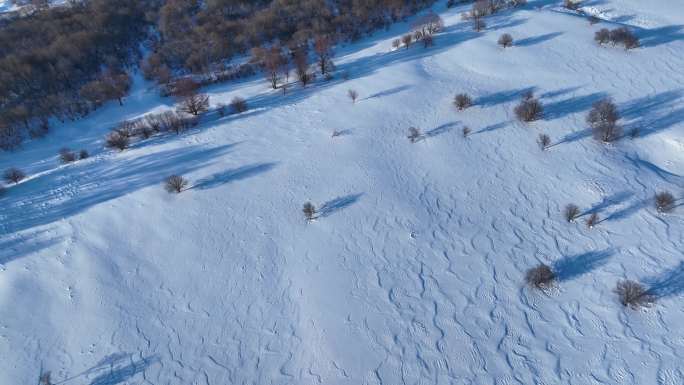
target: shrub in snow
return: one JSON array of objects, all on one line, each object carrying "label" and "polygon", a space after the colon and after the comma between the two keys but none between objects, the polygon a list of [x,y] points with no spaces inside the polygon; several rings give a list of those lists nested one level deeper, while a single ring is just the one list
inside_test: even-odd
[{"label": "shrub in snow", "polygon": [[649,306],[655,302],[655,296],[651,295],[640,283],[630,280],[622,280],[618,282],[614,291],[618,296],[620,303],[625,307],[629,306],[633,309]]},{"label": "shrub in snow", "polygon": [[79,152],[79,159],[81,160],[89,158],[89,154],[87,150],[84,149]]},{"label": "shrub in snow", "polygon": [[355,103],[358,97],[358,93],[356,90],[350,89],[349,89],[347,93],[348,97],[352,100],[353,103]]},{"label": "shrub in snow", "polygon": [[537,120],[541,118],[543,113],[543,107],[540,101],[534,97],[532,93],[529,92],[524,95],[522,100],[519,105],[515,107],[514,111],[517,118],[524,122],[529,122]]},{"label": "shrub in snow", "polygon": [[75,153],[69,149],[67,148],[63,148],[59,150],[59,156],[60,160],[63,164],[70,163],[76,161],[77,157]]},{"label": "shrub in snow", "polygon": [[189,183],[186,179],[181,176],[176,175],[172,175],[166,179],[165,184],[165,190],[170,193],[180,193],[186,188]]},{"label": "shrub in snow", "polygon": [[404,45],[407,48],[405,49],[409,49],[411,44],[413,41],[413,37],[411,34],[407,34],[403,36],[401,40]]},{"label": "shrub in snow", "polygon": [[248,106],[246,100],[240,97],[234,97],[231,101],[230,105],[234,113],[240,113],[244,112],[248,110]]},{"label": "shrub in snow", "polygon": [[468,137],[471,132],[471,130],[468,126],[464,126],[462,130],[463,137],[466,138]]},{"label": "shrub in snow", "polygon": [[414,143],[418,141],[422,136],[421,132],[418,128],[414,127],[410,127],[408,136],[407,136],[412,143]]},{"label": "shrub in snow", "polygon": [[669,192],[665,191],[666,192],[660,192],[655,195],[655,206],[658,212],[663,213],[671,212],[675,207],[675,199],[673,195]]},{"label": "shrub in snow", "polygon": [[586,224],[588,228],[592,228],[597,225],[600,221],[600,218],[598,214],[596,213],[592,213],[588,219],[586,220]]},{"label": "shrub in snow", "polygon": [[315,206],[310,202],[306,202],[303,206],[302,210],[307,220],[311,221],[311,220],[315,219],[315,216],[317,212]]},{"label": "shrub in snow", "polygon": [[472,104],[472,100],[471,98],[468,94],[464,93],[460,93],[462,94],[457,94],[454,98],[454,104],[459,111],[461,111],[468,108],[473,105]]},{"label": "shrub in snow", "polygon": [[555,278],[555,274],[549,266],[542,263],[537,266],[528,270],[526,273],[525,278],[526,283],[532,287],[539,289],[547,288],[551,286]]},{"label": "shrub in snow", "polygon": [[549,136],[546,134],[539,134],[538,141],[538,143],[542,151],[546,150],[550,144],[551,140]]},{"label": "shrub in snow", "polygon": [[4,180],[8,183],[12,183],[16,184],[20,182],[21,180],[25,179],[26,175],[24,172],[17,168],[12,167],[6,170],[3,175]]},{"label": "shrub in snow", "polygon": [[105,143],[107,147],[117,149],[121,151],[125,150],[130,144],[130,139],[127,137],[116,132],[113,132],[108,135],[106,139],[106,143]]},{"label": "shrub in snow", "polygon": [[507,33],[502,34],[498,40],[498,44],[504,48],[510,47],[513,43],[513,39],[511,35]]},{"label": "shrub in snow", "polygon": [[617,122],[620,118],[616,105],[609,98],[597,102],[593,104],[592,108],[587,117],[587,121],[591,127],[595,138],[604,142],[611,142],[618,139],[621,133]]},{"label": "shrub in snow", "polygon": [[573,222],[576,218],[578,218],[580,214],[580,210],[578,206],[573,204],[569,204],[565,207],[564,211],[564,215],[565,219],[569,222]]},{"label": "shrub in snow", "polygon": [[639,39],[634,35],[632,31],[625,27],[621,27],[611,31],[609,36],[611,41],[613,45],[623,45],[625,49],[631,49],[639,47]]},{"label": "shrub in snow", "polygon": [[401,40],[399,39],[394,39],[392,42],[392,46],[394,49],[398,49],[401,45]]},{"label": "shrub in snow", "polygon": [[181,104],[178,109],[183,112],[190,114],[194,116],[198,116],[204,113],[208,110],[209,104],[209,96],[202,94],[193,94],[186,97],[182,100]]},{"label": "shrub in snow", "polygon": [[579,9],[580,5],[580,3],[579,1],[571,0],[564,0],[564,2],[563,6],[567,9],[575,11]]},{"label": "shrub in snow", "polygon": [[602,29],[601,29],[595,33],[594,40],[599,44],[604,45],[602,44],[607,44],[610,40],[610,32],[608,29],[604,28]]}]

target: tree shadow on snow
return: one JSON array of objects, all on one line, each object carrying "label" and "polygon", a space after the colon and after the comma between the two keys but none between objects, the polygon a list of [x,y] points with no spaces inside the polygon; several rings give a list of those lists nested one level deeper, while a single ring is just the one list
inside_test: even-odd
[{"label": "tree shadow on snow", "polygon": [[404,85],[402,86],[396,87],[376,93],[371,95],[366,98],[365,98],[361,100],[366,100],[375,98],[379,98],[395,94],[402,92],[411,88],[412,86],[408,85]]},{"label": "tree shadow on snow", "polygon": [[663,298],[680,295],[684,293],[684,262],[680,262],[677,266],[657,276],[644,280],[649,286],[649,293],[659,298]]},{"label": "tree shadow on snow", "polygon": [[562,32],[552,32],[554,33],[549,33],[537,36],[521,39],[516,41],[514,45],[520,47],[524,47],[536,45],[553,39],[563,34]]},{"label": "tree shadow on snow", "polygon": [[602,251],[592,251],[572,256],[566,256],[559,260],[554,265],[554,270],[559,281],[567,281],[576,278],[604,265],[615,252],[612,250],[604,250]]},{"label": "tree shadow on snow", "polygon": [[337,198],[323,204],[318,211],[320,217],[327,217],[350,206],[354,204],[362,197],[363,193],[353,194]]},{"label": "tree shadow on snow", "polygon": [[528,92],[534,92],[537,87],[526,87],[524,88],[501,91],[477,98],[474,103],[475,105],[483,107],[490,107],[502,104],[520,100],[522,97],[522,95]]},{"label": "tree shadow on snow", "polygon": [[231,182],[248,178],[267,172],[276,167],[277,163],[259,163],[228,170],[213,175],[207,178],[199,180],[194,186],[190,188],[204,190],[214,188]]},{"label": "tree shadow on snow", "polygon": [[437,136],[448,132],[452,130],[458,123],[456,122],[449,122],[451,123],[446,123],[426,132],[425,134],[425,138],[428,138]]},{"label": "tree shadow on snow", "polygon": [[627,191],[623,191],[614,194],[610,196],[602,198],[602,201],[594,205],[583,213],[582,212],[582,216],[589,215],[596,213],[597,214],[613,206],[618,205],[622,203],[634,195],[632,192]]},{"label": "tree shadow on snow", "polygon": [[3,265],[28,255],[32,254],[56,244],[60,242],[60,238],[50,236],[48,230],[42,230],[27,234],[23,234],[10,237],[4,239],[0,239],[0,265]]}]

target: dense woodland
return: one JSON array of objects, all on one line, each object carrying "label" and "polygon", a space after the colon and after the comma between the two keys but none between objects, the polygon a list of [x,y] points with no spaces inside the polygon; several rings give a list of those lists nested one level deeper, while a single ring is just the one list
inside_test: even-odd
[{"label": "dense woodland", "polygon": [[85,0],[71,2],[66,6],[55,7],[35,6],[30,12],[0,21],[0,148],[7,150],[18,146],[24,138],[45,135],[52,119],[78,119],[109,100],[118,100],[121,104],[131,85],[130,71],[140,65],[147,79],[155,79],[166,88],[181,75],[219,73],[231,67],[230,60],[239,57],[253,57],[252,64],[268,72],[268,65],[304,70],[297,76],[305,83],[309,75],[306,67],[315,63],[324,76],[332,67],[332,46],[341,41],[351,41],[408,16],[432,4],[433,0],[131,0]]}]

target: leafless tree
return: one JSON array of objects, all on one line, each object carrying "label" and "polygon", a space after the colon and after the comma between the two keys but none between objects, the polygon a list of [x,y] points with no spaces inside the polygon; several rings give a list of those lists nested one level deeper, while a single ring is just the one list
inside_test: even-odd
[{"label": "leafless tree", "polygon": [[71,150],[68,148],[63,148],[59,150],[59,157],[61,162],[65,164],[70,163],[76,161],[77,157],[75,153]]},{"label": "leafless tree", "polygon": [[183,191],[187,187],[189,183],[186,179],[181,176],[176,175],[172,175],[166,179],[165,184],[165,190],[170,193],[179,193]]},{"label": "leafless tree", "polygon": [[600,221],[600,218],[598,214],[598,213],[593,212],[590,216],[586,221],[586,223],[587,227],[591,229],[592,228],[596,226]]},{"label": "leafless tree", "polygon": [[654,199],[655,201],[655,206],[658,212],[663,213],[667,213],[673,211],[675,207],[675,198],[670,192],[664,191],[656,194]]},{"label": "leafless tree", "polygon": [[307,54],[305,48],[299,47],[296,51],[294,55],[295,70],[296,70],[299,80],[304,87],[313,79],[313,75],[309,72],[309,66]]},{"label": "leafless tree", "polygon": [[399,39],[394,39],[392,42],[392,46],[394,49],[398,49],[401,45],[401,40]]},{"label": "leafless tree", "polygon": [[631,280],[622,280],[618,282],[614,291],[618,296],[620,302],[623,306],[635,309],[642,307],[647,307],[653,304],[656,299],[654,295],[650,294],[642,284]]},{"label": "leafless tree", "polygon": [[525,279],[526,283],[531,286],[538,289],[545,289],[550,287],[555,279],[556,275],[548,265],[541,263],[535,267],[530,269],[526,271]]},{"label": "leafless tree", "polygon": [[472,106],[472,101],[471,97],[467,94],[465,93],[460,93],[462,94],[457,94],[454,98],[454,104],[459,111],[465,110],[471,106]]},{"label": "leafless tree", "polygon": [[209,106],[209,96],[202,94],[195,94],[187,97],[183,100],[179,108],[180,111],[188,113],[194,116],[198,116],[204,113],[208,110]]},{"label": "leafless tree", "polygon": [[235,113],[240,113],[244,112],[248,110],[248,105],[245,99],[244,99],[240,97],[234,97],[231,101],[230,105],[232,109]]},{"label": "leafless tree", "polygon": [[356,90],[350,89],[349,89],[347,94],[350,99],[351,99],[353,103],[355,103],[358,97],[358,93]]},{"label": "leafless tree", "polygon": [[564,215],[565,219],[569,222],[573,222],[578,218],[580,214],[580,210],[578,206],[573,204],[569,204],[565,207],[564,211]]},{"label": "leafless tree", "polygon": [[591,127],[595,138],[604,142],[611,142],[619,138],[621,132],[617,122],[620,118],[620,116],[616,106],[610,98],[606,98],[593,104],[593,106],[587,117],[587,121]]},{"label": "leafless tree", "polygon": [[523,98],[519,105],[515,107],[514,111],[519,120],[525,122],[529,122],[537,120],[541,118],[543,114],[543,107],[540,101],[534,97],[531,93],[526,93]]},{"label": "leafless tree", "polygon": [[422,134],[420,130],[418,128],[414,127],[410,127],[409,130],[408,138],[413,144],[422,138]]},{"label": "leafless tree", "polygon": [[126,149],[130,144],[130,139],[127,137],[122,135],[117,132],[112,132],[107,136],[105,145],[110,148],[114,148],[122,151]]},{"label": "leafless tree", "polygon": [[332,42],[330,38],[326,36],[318,36],[314,42],[314,50],[318,57],[318,63],[321,74],[325,76],[333,65],[331,58],[333,54],[332,46]]},{"label": "leafless tree", "polygon": [[20,169],[12,167],[6,170],[5,171],[3,175],[4,180],[8,183],[12,183],[17,184],[21,181],[26,178],[26,174],[22,171]]},{"label": "leafless tree", "polygon": [[413,37],[411,34],[407,34],[403,36],[401,40],[404,45],[406,49],[409,49],[411,44],[413,41]]},{"label": "leafless tree", "polygon": [[314,205],[310,202],[306,202],[303,206],[303,210],[302,210],[305,216],[305,217],[308,221],[312,221],[315,217],[317,211]]},{"label": "leafless tree", "polygon": [[502,34],[498,40],[498,44],[504,48],[510,47],[513,43],[513,39],[511,35],[507,33]]},{"label": "leafless tree", "polygon": [[564,0],[564,2],[563,6],[567,9],[574,11],[578,10],[581,4],[580,1],[570,0]]},{"label": "leafless tree", "polygon": [[546,150],[549,146],[551,142],[551,141],[550,137],[546,134],[539,134],[538,139],[538,143],[542,151]]},{"label": "leafless tree", "polygon": [[466,138],[470,135],[471,131],[471,130],[468,126],[464,126],[462,130],[462,134],[464,138]]},{"label": "leafless tree", "polygon": [[610,40],[610,32],[607,28],[603,28],[596,32],[595,31],[594,39],[597,43],[602,45],[607,44]]}]

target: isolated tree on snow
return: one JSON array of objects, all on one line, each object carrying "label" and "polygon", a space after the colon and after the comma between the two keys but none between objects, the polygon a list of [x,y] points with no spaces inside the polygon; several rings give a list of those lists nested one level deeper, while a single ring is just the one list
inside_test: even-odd
[{"label": "isolated tree on snow", "polygon": [[564,215],[565,219],[569,222],[571,222],[575,221],[575,219],[579,217],[580,213],[580,211],[579,207],[573,204],[569,204],[565,207],[564,211]]},{"label": "isolated tree on snow", "polygon": [[502,34],[498,40],[498,44],[504,48],[510,47],[513,43],[513,39],[511,35],[507,33]]},{"label": "isolated tree on snow", "polygon": [[7,169],[4,173],[3,177],[7,183],[12,183],[17,184],[24,179],[25,179],[26,175],[24,172],[17,168],[12,167],[12,168]]},{"label": "isolated tree on snow", "polygon": [[209,107],[209,96],[202,94],[195,94],[187,97],[183,100],[179,108],[180,111],[188,113],[194,116],[197,116],[207,111]]},{"label": "isolated tree on snow", "polygon": [[186,179],[181,176],[177,175],[172,175],[166,179],[165,184],[165,190],[170,193],[180,193],[186,188],[189,183]]},{"label": "isolated tree on snow", "polygon": [[307,220],[310,221],[314,219],[317,212],[315,206],[310,202],[306,202],[303,206],[302,210]]},{"label": "isolated tree on snow", "polygon": [[413,143],[417,142],[422,136],[422,134],[420,130],[418,128],[414,127],[410,127],[409,130],[408,139]]},{"label": "isolated tree on snow", "polygon": [[348,91],[348,97],[353,101],[351,102],[355,103],[358,97],[358,92],[355,90],[351,89],[349,90]]},{"label": "isolated tree on snow", "polygon": [[616,106],[610,98],[608,98],[594,103],[591,110],[587,116],[587,121],[591,127],[595,138],[604,142],[611,142],[619,138],[620,133],[620,129],[616,122],[620,119],[620,116]]},{"label": "isolated tree on snow", "polygon": [[631,309],[636,309],[640,307],[647,307],[654,303],[656,298],[645,289],[644,286],[637,282],[630,280],[622,280],[618,282],[614,291],[618,296],[620,302],[623,306],[633,308]]},{"label": "isolated tree on snow", "polygon": [[472,101],[471,97],[467,94],[465,93],[460,93],[462,94],[457,94],[454,98],[454,104],[459,111],[465,110],[471,106],[472,106]]},{"label": "isolated tree on snow", "polygon": [[544,289],[550,287],[556,277],[555,273],[552,270],[548,265],[541,263],[535,267],[530,269],[526,272],[525,279],[526,283],[531,286],[538,289]]},{"label": "isolated tree on snow", "polygon": [[665,213],[673,211],[675,207],[675,197],[669,192],[666,191],[655,194],[655,206],[658,212]]}]

